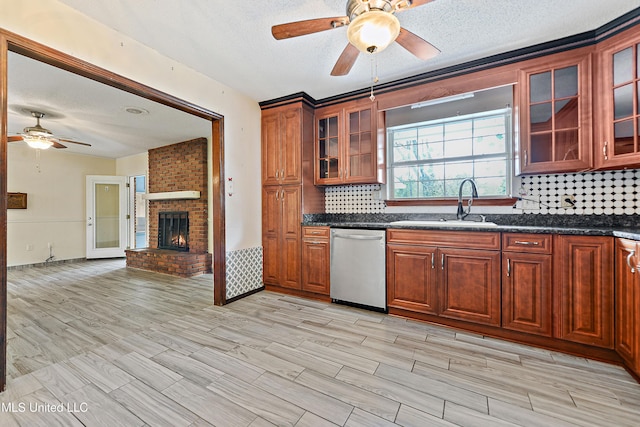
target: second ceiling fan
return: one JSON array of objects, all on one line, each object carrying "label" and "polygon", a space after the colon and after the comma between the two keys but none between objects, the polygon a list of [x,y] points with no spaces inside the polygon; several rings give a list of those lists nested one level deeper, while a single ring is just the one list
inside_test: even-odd
[{"label": "second ceiling fan", "polygon": [[331,73],[334,77],[348,74],[355,62],[360,52],[376,53],[381,51],[395,41],[415,56],[423,60],[429,59],[441,52],[431,44],[413,33],[401,27],[395,13],[429,3],[434,0],[348,0],[346,10],[346,16],[320,18],[272,26],[272,33],[275,39],[280,40],[347,26],[349,43],[340,56]]},{"label": "second ceiling fan", "polygon": [[8,142],[24,141],[31,147],[37,149],[47,149],[51,147],[58,149],[68,148],[59,141],[90,147],[92,144],[56,137],[54,137],[53,133],[40,125],[40,119],[44,117],[44,113],[36,111],[31,111],[30,113],[37,121],[35,126],[28,127],[24,128],[23,133],[15,136],[8,136]]}]

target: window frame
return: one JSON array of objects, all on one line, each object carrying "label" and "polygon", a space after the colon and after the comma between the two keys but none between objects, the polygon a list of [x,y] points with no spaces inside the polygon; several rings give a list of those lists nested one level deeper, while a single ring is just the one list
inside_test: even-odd
[{"label": "window frame", "polygon": [[[513,143],[514,137],[513,109],[508,105],[503,108],[493,109],[461,116],[455,116],[394,126],[384,130],[387,141],[387,172],[386,199],[388,206],[405,204],[424,205],[430,204],[437,205],[447,205],[453,200],[457,200],[457,196],[423,197],[417,197],[411,198],[394,196],[395,188],[394,169],[398,167],[453,163],[464,161],[475,161],[489,158],[504,157],[505,167],[505,195],[491,195],[480,198],[492,205],[507,205],[513,203],[512,192],[514,166],[512,165],[514,149]],[[399,163],[394,161],[394,149],[393,142],[389,135],[392,130],[415,129],[417,134],[419,128],[431,125],[445,124],[460,121],[480,119],[493,116],[504,116],[505,132],[505,151],[493,154],[481,154],[447,158],[443,157],[436,159],[407,161]]]}]

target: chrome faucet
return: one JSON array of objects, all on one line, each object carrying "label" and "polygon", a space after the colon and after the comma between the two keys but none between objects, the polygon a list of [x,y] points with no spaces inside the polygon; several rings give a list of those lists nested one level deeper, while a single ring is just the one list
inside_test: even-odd
[{"label": "chrome faucet", "polygon": [[[472,203],[474,198],[478,198],[477,188],[475,183],[472,178],[468,178],[463,180],[460,184],[459,188],[459,192],[457,208],[457,219],[462,220],[469,215]],[[471,197],[468,202],[468,207],[465,213],[463,206],[462,197],[462,193],[464,184],[468,182],[471,184],[472,193]]]}]

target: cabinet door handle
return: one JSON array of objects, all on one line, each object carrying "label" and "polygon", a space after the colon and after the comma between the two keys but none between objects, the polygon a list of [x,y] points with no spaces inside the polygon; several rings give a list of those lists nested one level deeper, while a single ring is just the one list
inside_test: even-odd
[{"label": "cabinet door handle", "polygon": [[540,243],[537,241],[520,241],[516,240],[515,242],[514,240],[514,244],[520,245],[535,246],[539,245]]},{"label": "cabinet door handle", "polygon": [[528,162],[528,153],[526,149],[524,152],[524,166],[527,166]]},{"label": "cabinet door handle", "polygon": [[431,256],[431,268],[434,269],[435,269],[435,253],[432,253]]},{"label": "cabinet door handle", "polygon": [[602,148],[604,160],[608,160],[608,153],[607,155],[608,147],[608,142],[606,141],[604,141],[603,146],[603,150]]},{"label": "cabinet door handle", "polygon": [[285,201],[284,200],[285,196],[285,191],[284,188],[281,192],[281,200]]},{"label": "cabinet door handle", "polygon": [[285,170],[284,167],[281,171],[280,175],[283,180],[285,176]]},{"label": "cabinet door handle", "polygon": [[279,180],[279,170],[276,170],[275,176],[276,180]]},{"label": "cabinet door handle", "polygon": [[627,256],[626,258],[626,262],[632,274],[635,273],[635,269],[633,265],[632,267],[631,260],[635,254],[635,250],[631,250]]},{"label": "cabinet door handle", "polygon": [[444,254],[441,254],[441,269],[444,270],[445,262],[445,258]]},{"label": "cabinet door handle", "polygon": [[511,269],[511,265],[510,260],[511,259],[507,258],[507,277],[510,277]]},{"label": "cabinet door handle", "polygon": [[275,196],[276,201],[279,200],[279,191],[276,191]]}]

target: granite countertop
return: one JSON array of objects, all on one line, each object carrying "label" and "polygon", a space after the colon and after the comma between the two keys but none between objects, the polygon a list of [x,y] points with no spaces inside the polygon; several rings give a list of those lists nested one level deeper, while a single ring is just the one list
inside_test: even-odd
[{"label": "granite countertop", "polygon": [[[405,225],[391,224],[392,222],[406,220],[439,220],[443,218],[449,220],[455,219],[454,215],[430,214],[309,214],[304,216],[303,226],[326,226],[337,228],[381,229],[394,228],[424,229],[477,232],[505,232],[583,235],[609,236],[640,240],[640,215],[546,215],[528,214],[506,215],[486,215],[486,221],[497,223],[497,227],[461,227],[454,224],[445,226],[412,225]],[[465,220],[474,221],[481,221],[480,215],[471,215]]]}]

